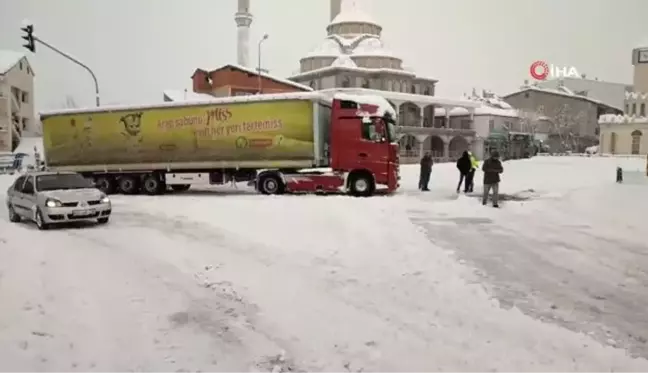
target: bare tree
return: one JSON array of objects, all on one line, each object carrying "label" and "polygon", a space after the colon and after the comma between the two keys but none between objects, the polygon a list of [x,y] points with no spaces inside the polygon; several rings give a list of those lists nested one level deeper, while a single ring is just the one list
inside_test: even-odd
[{"label": "bare tree", "polygon": [[568,150],[577,150],[579,142],[582,125],[586,119],[586,115],[582,111],[576,112],[572,109],[570,105],[564,104],[556,109],[551,117],[553,127],[551,133],[559,137],[563,149]]}]

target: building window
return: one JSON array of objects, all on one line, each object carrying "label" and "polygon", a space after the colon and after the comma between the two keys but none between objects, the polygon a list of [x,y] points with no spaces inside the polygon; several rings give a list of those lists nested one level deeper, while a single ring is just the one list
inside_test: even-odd
[{"label": "building window", "polygon": [[524,95],[525,98],[529,98],[530,96],[530,95],[527,91]]},{"label": "building window", "polygon": [[363,78],[361,86],[363,88],[367,88],[367,90],[370,86],[370,83],[368,79],[364,78]]},{"label": "building window", "polygon": [[345,76],[342,81],[342,87],[343,87],[347,88],[351,86],[351,80],[350,78]]},{"label": "building window", "polygon": [[26,130],[28,126],[28,119],[24,118],[22,118],[22,130]]},{"label": "building window", "polygon": [[645,103],[641,103],[640,107],[640,111],[639,116],[644,117],[646,116],[646,105]]},{"label": "building window", "polygon": [[617,134],[614,132],[612,132],[610,138],[610,152],[611,154],[615,154],[616,150],[616,146]]},{"label": "building window", "polygon": [[429,97],[430,93],[430,87],[426,87],[424,91],[424,95],[428,95]]},{"label": "building window", "polygon": [[632,106],[632,110],[631,115],[636,115],[636,111],[637,107],[636,108],[636,103],[633,103]]},{"label": "building window", "polygon": [[625,104],[625,113],[628,114],[629,114],[629,104]]},{"label": "building window", "polygon": [[28,103],[28,93],[23,91],[21,94],[21,101],[24,103]]},{"label": "building window", "polygon": [[23,63],[24,62],[20,61],[19,66],[20,70],[23,70]]},{"label": "building window", "polygon": [[490,119],[489,122],[489,132],[492,132],[495,128],[495,121],[494,119]]},{"label": "building window", "polygon": [[632,139],[631,154],[635,155],[636,154],[640,154],[641,139],[642,133],[641,131],[637,130],[636,130],[631,133]]},{"label": "building window", "polygon": [[410,90],[410,91],[412,94],[416,94],[417,93],[416,90],[416,86],[413,84],[412,83]]},{"label": "building window", "polygon": [[314,89],[316,88],[316,84],[314,80],[312,80],[311,82],[310,80],[309,86]]}]

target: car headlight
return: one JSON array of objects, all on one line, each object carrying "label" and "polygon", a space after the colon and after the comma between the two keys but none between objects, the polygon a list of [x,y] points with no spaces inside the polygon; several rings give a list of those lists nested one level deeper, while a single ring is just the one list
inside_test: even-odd
[{"label": "car headlight", "polygon": [[103,197],[102,195],[101,202],[102,203],[109,203],[110,201],[109,197],[105,195]]},{"label": "car headlight", "polygon": [[53,199],[50,199],[46,200],[46,206],[49,207],[61,207],[62,205],[60,201]]}]

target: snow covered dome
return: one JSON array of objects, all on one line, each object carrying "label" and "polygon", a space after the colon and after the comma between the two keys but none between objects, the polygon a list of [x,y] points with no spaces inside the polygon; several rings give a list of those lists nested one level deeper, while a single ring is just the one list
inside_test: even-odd
[{"label": "snow covered dome", "polygon": [[327,27],[328,36],[313,50],[301,59],[301,72],[309,71],[330,66],[375,68],[402,69],[402,60],[393,54],[384,44],[380,36],[382,28],[375,20],[360,9],[355,2],[351,3],[345,1],[340,12]]}]

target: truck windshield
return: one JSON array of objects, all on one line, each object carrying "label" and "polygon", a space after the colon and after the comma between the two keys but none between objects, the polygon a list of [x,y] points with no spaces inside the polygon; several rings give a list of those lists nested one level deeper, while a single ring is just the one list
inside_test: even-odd
[{"label": "truck windshield", "polygon": [[94,188],[93,184],[82,176],[78,174],[53,174],[49,175],[43,175],[35,177],[37,191],[66,190],[71,189]]},{"label": "truck windshield", "polygon": [[393,143],[391,142],[396,142],[396,132],[395,123],[394,119],[390,116],[386,116],[383,118],[386,125],[388,140],[388,142]]}]

